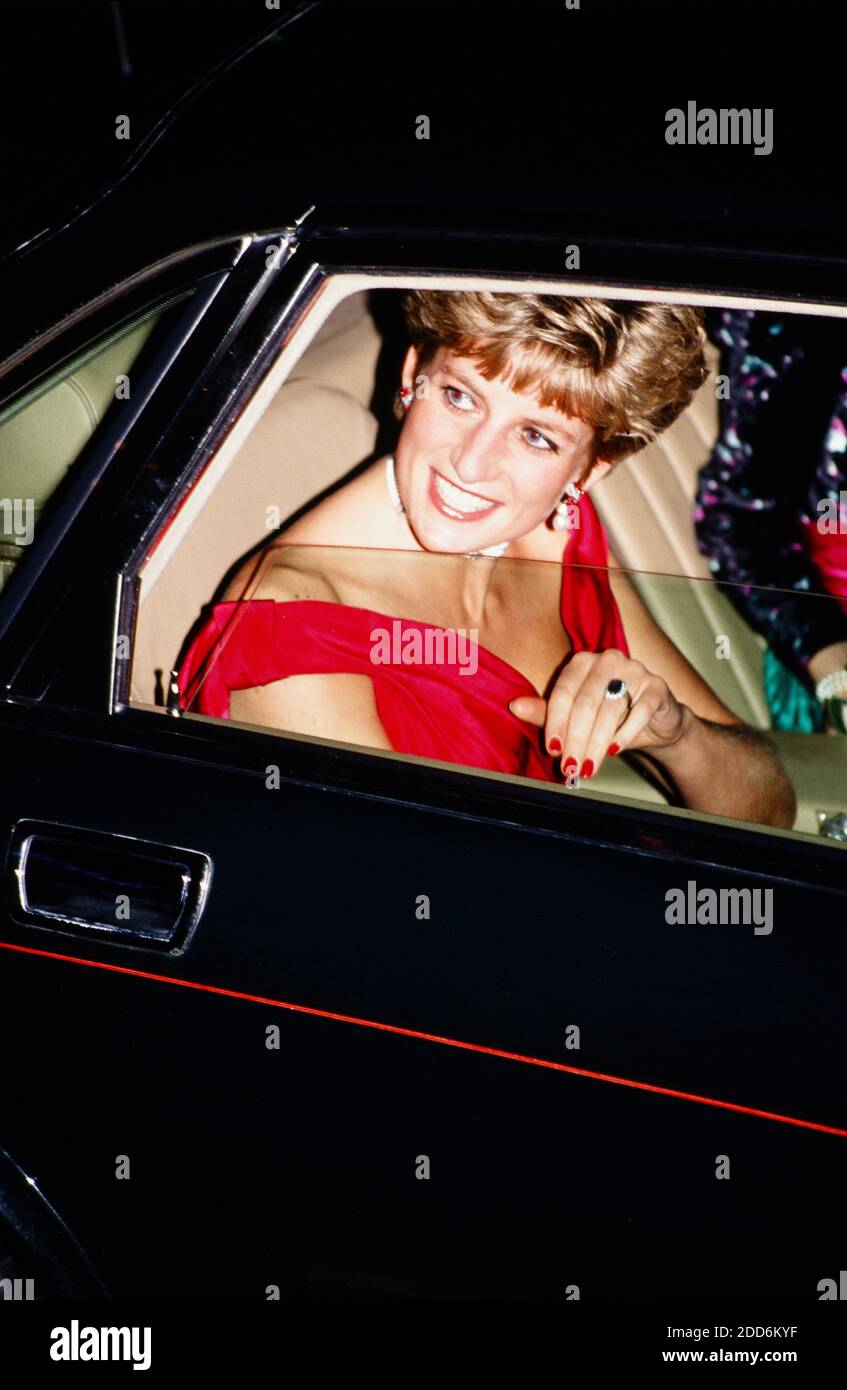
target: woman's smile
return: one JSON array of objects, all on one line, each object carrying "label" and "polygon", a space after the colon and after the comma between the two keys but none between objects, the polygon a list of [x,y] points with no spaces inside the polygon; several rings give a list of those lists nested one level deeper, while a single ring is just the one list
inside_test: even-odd
[{"label": "woman's smile", "polygon": [[453,520],[466,521],[477,521],[491,514],[503,504],[457,486],[431,467],[429,494],[431,501],[442,514]]}]

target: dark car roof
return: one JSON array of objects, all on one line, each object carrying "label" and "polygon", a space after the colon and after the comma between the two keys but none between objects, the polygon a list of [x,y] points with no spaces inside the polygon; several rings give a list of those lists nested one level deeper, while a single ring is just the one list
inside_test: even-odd
[{"label": "dark car roof", "polygon": [[[455,8],[309,3],[291,6],[258,38],[183,95],[145,143],[67,223],[52,227],[0,263],[0,291],[13,292],[9,342],[25,323],[28,289],[46,307],[56,281],[56,309],[69,283],[77,303],[98,288],[184,246],[218,236],[283,227],[314,205],[313,224],[345,226],[349,222],[388,231],[448,228],[562,239],[562,250],[582,232],[620,241],[702,246],[705,256],[728,248],[832,257],[837,266],[843,250],[840,186],[826,162],[826,129],[800,103],[775,102],[773,153],[758,158],[751,148],[672,147],[664,139],[666,110],[709,95],[710,58],[738,62],[737,25],[732,42],[704,22],[680,37],[676,5],[604,6],[599,3],[578,9],[525,3],[519,13],[474,5]],[[667,33],[679,35],[670,59],[657,60],[658,44]],[[415,138],[421,116],[430,121],[429,139]],[[781,88],[772,83],[760,98],[767,105]]]}]

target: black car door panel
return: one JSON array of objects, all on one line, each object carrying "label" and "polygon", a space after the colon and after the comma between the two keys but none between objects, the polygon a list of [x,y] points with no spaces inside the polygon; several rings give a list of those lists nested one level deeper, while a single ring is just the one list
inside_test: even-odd
[{"label": "black car door panel", "polygon": [[[578,1266],[598,1293],[629,1295],[647,1279],[653,1292],[672,1293],[680,1220],[696,1223],[683,1274],[701,1292],[724,1266],[729,1231],[745,1231],[729,1279],[802,1294],[801,1284],[833,1252],[835,1170],[847,1131],[840,1084],[840,925],[828,893],[810,927],[807,887],[779,884],[771,936],[743,927],[670,927],[665,920],[666,861],[473,813],[473,776],[454,773],[467,791],[465,814],[429,805],[293,779],[270,791],[264,770],[287,742],[254,735],[255,763],[213,763],[213,733],[202,719],[194,750],[171,723],[139,747],[33,731],[42,712],[17,710],[3,730],[17,810],[50,821],[73,804],[75,824],[192,848],[215,866],[206,907],[186,954],[177,958],[67,937],[54,929],[8,922],[3,945],[5,989],[27,1064],[6,1093],[5,1124],[27,1137],[27,1159],[89,1240],[124,1289],[263,1294],[264,1280],[294,1293],[396,1290],[464,1295],[559,1295]],[[799,1167],[815,1169],[820,1199],[784,1213]],[[723,1206],[713,1192],[715,1156],[729,1155],[739,1182]],[[55,1142],[75,1113],[79,1119],[73,1163]],[[732,884],[695,860],[677,876]],[[136,1282],[128,1281],[115,1245],[132,1247]],[[29,1119],[34,1088],[50,1099],[34,1129]],[[132,1166],[125,1188],[114,1173],[121,1154]],[[770,1223],[776,1203],[783,1216],[778,1239]]]}]

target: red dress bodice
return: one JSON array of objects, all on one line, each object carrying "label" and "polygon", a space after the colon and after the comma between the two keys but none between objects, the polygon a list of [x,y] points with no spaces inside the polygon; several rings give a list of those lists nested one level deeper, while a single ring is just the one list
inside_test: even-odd
[{"label": "red dress bodice", "polygon": [[[372,680],[378,715],[394,751],[545,780],[560,780],[558,765],[543,749],[542,731],[511,714],[508,704],[520,695],[539,695],[525,675],[483,646],[467,642],[464,657],[443,650],[443,630],[435,625],[323,600],[253,599],[218,603],[190,646],[177,674],[181,709],[228,719],[231,691],[261,686],[291,675],[317,673],[358,673]],[[572,531],[562,561],[561,618],[575,651],[615,648],[629,654],[622,623],[608,580],[605,532],[587,495],[579,502],[579,526]],[[376,632],[387,634],[392,644],[392,660],[379,662],[374,657]],[[404,665],[402,649],[423,651],[427,633],[433,637],[427,649],[428,659]],[[439,658],[435,633],[442,634]]]}]

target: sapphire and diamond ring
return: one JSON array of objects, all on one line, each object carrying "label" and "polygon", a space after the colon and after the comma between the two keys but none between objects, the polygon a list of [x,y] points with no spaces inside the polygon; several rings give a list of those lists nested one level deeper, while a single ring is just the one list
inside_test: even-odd
[{"label": "sapphire and diamond ring", "polygon": [[604,699],[615,701],[628,697],[628,688],[622,679],[615,678],[610,680],[604,693]]}]

